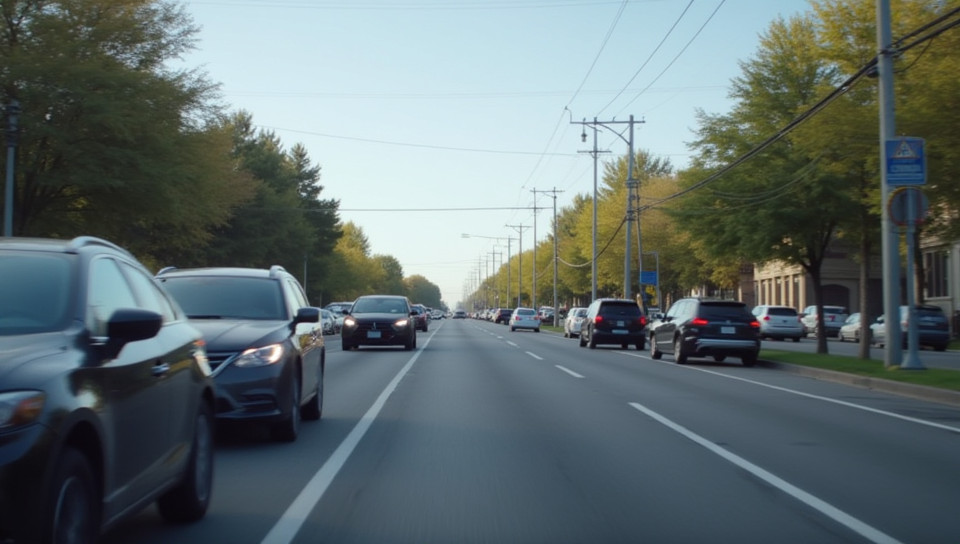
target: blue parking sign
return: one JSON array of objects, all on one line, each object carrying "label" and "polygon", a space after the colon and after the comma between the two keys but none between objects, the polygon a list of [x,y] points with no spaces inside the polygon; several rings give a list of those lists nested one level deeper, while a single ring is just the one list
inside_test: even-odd
[{"label": "blue parking sign", "polygon": [[888,186],[903,186],[924,185],[926,181],[926,170],[924,144],[923,138],[904,137],[893,140],[886,140],[886,180]]}]

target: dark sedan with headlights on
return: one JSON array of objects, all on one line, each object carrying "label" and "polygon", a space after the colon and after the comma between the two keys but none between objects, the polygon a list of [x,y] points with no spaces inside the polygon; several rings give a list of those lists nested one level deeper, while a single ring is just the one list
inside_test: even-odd
[{"label": "dark sedan with headlights on", "polygon": [[416,326],[413,316],[415,312],[406,297],[393,295],[366,295],[357,298],[346,316],[341,330],[342,350],[346,351],[363,345],[380,346],[402,345],[406,350],[416,349]]}]

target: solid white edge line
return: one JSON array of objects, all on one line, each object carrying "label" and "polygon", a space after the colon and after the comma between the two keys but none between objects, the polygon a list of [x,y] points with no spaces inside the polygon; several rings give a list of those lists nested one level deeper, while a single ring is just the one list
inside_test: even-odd
[{"label": "solid white edge line", "polygon": [[556,367],[557,368],[566,373],[576,378],[584,378],[584,376],[577,373],[563,366],[559,365],[555,365]]},{"label": "solid white edge line", "polygon": [[353,451],[375,420],[390,396],[418,358],[433,336],[431,335],[381,393],[374,403],[323,465],[315,474],[260,543],[263,544],[287,544],[293,540],[313,509],[325,493],[335,477],[345,464]]},{"label": "solid white edge line", "polygon": [[532,357],[538,360],[543,360],[543,358],[529,351],[524,352],[531,357]]},{"label": "solid white edge line", "polygon": [[857,519],[826,502],[778,477],[762,468],[696,434],[682,426],[653,411],[638,403],[632,402],[629,405],[676,432],[740,468],[747,471],[764,481],[857,533],[874,543],[888,543],[893,544],[901,542],[894,538]]},{"label": "solid white edge line", "polygon": [[[733,380],[741,381],[747,383],[812,399],[818,400],[893,418],[955,433],[960,433],[960,428],[887,411],[840,400],[795,390],[761,382],[737,376],[733,376],[701,368],[686,366],[680,367],[666,361],[653,361],[658,363],[693,371],[697,371]],[[624,355],[650,359],[649,358],[627,353],[617,352]]]}]

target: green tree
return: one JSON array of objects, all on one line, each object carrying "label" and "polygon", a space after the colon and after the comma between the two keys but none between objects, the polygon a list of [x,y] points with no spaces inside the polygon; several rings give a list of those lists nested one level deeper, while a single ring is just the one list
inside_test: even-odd
[{"label": "green tree", "polygon": [[172,253],[207,242],[210,228],[226,221],[234,208],[252,196],[247,180],[232,175],[228,149],[229,135],[215,125],[221,108],[216,102],[216,87],[197,71],[171,71],[165,63],[191,49],[196,30],[182,6],[160,1],[100,0],[87,2],[6,0],[2,3],[0,37],[0,101],[18,100],[21,107],[13,222],[16,235],[69,237],[80,233],[104,236],[131,248],[148,262],[161,248]]},{"label": "green tree", "polygon": [[441,294],[440,288],[436,285],[432,283],[425,277],[421,275],[414,275],[404,279],[407,295],[412,302],[424,304],[426,307],[438,309],[442,307]]}]

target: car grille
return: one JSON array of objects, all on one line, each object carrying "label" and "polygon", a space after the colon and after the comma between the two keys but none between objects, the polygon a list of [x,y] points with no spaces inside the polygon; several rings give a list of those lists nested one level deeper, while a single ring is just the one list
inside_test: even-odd
[{"label": "car grille", "polygon": [[235,357],[236,353],[234,352],[208,352],[207,355],[209,364],[212,370],[217,370],[221,365]]}]

